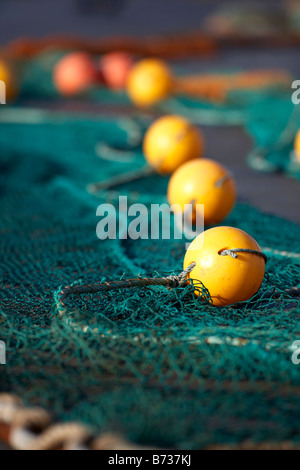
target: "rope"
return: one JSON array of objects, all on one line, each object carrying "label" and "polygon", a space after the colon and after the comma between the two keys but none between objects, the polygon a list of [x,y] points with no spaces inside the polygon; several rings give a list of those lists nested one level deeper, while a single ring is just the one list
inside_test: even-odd
[{"label": "rope", "polygon": [[[20,450],[57,450],[55,449],[68,450],[142,450],[147,448],[129,442],[121,436],[117,434],[104,433],[99,436],[94,436],[91,430],[86,426],[76,422],[62,423],[53,423],[51,416],[47,411],[41,408],[26,408],[18,397],[4,393],[0,395],[0,435],[3,440],[6,435],[5,443],[10,445],[13,449]],[[5,432],[1,433],[2,427]]]},{"label": "rope", "polygon": [[118,175],[100,182],[92,183],[87,186],[87,191],[92,194],[94,194],[101,191],[106,190],[119,185],[129,183],[145,177],[150,176],[154,174],[154,169],[146,165],[141,168],[136,169],[132,171]]},{"label": "rope", "polygon": [[238,258],[238,254],[236,253],[249,253],[258,256],[262,257],[264,260],[266,264],[267,262],[267,256],[262,252],[257,250],[247,249],[238,248],[234,249],[225,249],[219,252],[220,255],[223,256],[230,256],[235,259]]},{"label": "rope", "polygon": [[108,291],[126,288],[144,288],[150,286],[163,286],[169,288],[175,288],[184,284],[188,275],[195,267],[196,263],[191,263],[187,268],[178,275],[171,275],[166,277],[154,278],[146,278],[128,279],[102,283],[102,284],[79,285],[67,286],[58,293],[57,298],[59,305],[61,311],[61,307],[65,308],[65,299],[70,295],[93,294],[99,292],[108,292]]},{"label": "rope", "polygon": [[224,183],[232,178],[232,174],[229,172],[228,172],[225,174],[216,181],[215,184],[216,187],[221,187]]}]

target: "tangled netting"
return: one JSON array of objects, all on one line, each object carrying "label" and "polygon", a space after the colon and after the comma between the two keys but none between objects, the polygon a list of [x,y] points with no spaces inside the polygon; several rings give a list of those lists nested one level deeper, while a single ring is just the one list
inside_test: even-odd
[{"label": "tangled netting", "polygon": [[15,121],[16,110],[5,109],[1,115],[0,150],[0,250],[1,254],[0,275],[0,338],[7,343],[7,364],[1,366],[0,390],[17,393],[27,403],[47,407],[59,420],[78,420],[92,426],[98,431],[119,431],[135,442],[181,448],[202,448],[213,443],[232,443],[249,439],[253,442],[299,440],[299,367],[291,361],[293,341],[299,339],[300,298],[284,293],[285,289],[299,285],[300,266],[299,251],[300,228],[292,223],[259,212],[245,205],[238,205],[225,223],[245,230],[257,240],[268,256],[267,275],[258,294],[248,302],[226,308],[214,308],[206,295],[195,298],[190,285],[169,290],[159,286],[68,298],[64,314],[57,307],[57,294],[67,285],[112,281],[137,275],[160,276],[181,272],[186,240],[99,240],[96,235],[96,208],[102,201],[117,205],[119,194],[128,195],[130,201],[139,201],[148,204],[165,201],[167,178],[151,175],[92,196],[86,189],[87,184],[145,165],[140,148],[144,123],[127,118],[117,120],[77,118],[37,111],[26,111],[27,124],[23,123],[20,109],[18,116],[20,123],[8,122],[11,115]]},{"label": "tangled netting", "polygon": [[[158,111],[168,113],[178,113],[186,116],[195,123],[202,124],[211,124],[242,125],[251,136],[253,140],[254,147],[247,160],[249,165],[256,170],[270,172],[282,171],[293,177],[300,178],[300,163],[293,153],[295,134],[300,127],[300,105],[294,105],[291,99],[292,89],[285,90],[271,85],[261,90],[251,91],[243,90],[228,93],[226,103],[215,103],[190,97],[182,96],[173,97],[160,104],[157,108]],[[60,99],[53,84],[52,75],[53,67],[57,62],[67,51],[50,50],[41,54],[21,67],[23,72],[22,97],[31,98],[43,98]],[[98,87],[86,93],[84,98],[114,105],[129,106],[130,102],[125,93],[111,91],[104,87]],[[181,68],[175,67],[173,72],[177,75],[185,73]]]}]

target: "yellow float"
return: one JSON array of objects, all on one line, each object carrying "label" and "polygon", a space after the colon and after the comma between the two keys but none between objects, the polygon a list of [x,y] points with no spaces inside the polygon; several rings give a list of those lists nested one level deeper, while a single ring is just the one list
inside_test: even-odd
[{"label": "yellow float", "polygon": [[166,174],[170,174],[186,161],[197,158],[202,156],[204,147],[204,140],[200,131],[195,127],[186,119],[182,117],[173,115],[167,115],[158,119],[151,125],[146,133],[143,144],[143,149],[146,160],[158,173]]},{"label": "yellow float", "polygon": [[127,85],[127,93],[134,104],[138,106],[145,107],[153,105],[160,101],[168,96],[172,89],[172,75],[170,69],[163,61],[156,59],[144,59],[133,66],[128,76]]},{"label": "yellow float", "polygon": [[[218,224],[229,214],[235,204],[236,196],[236,188],[234,180],[226,168],[217,162],[209,159],[194,159],[180,166],[172,175],[168,187],[168,198],[170,205],[177,204],[184,210],[184,204],[195,204],[195,209],[192,213],[194,223],[196,214],[203,207],[197,205],[204,204],[204,225]],[[199,215],[203,216],[203,210]]]},{"label": "yellow float", "polygon": [[[190,245],[186,253],[184,260],[184,270],[192,263],[196,263],[188,277],[202,282],[209,292],[214,306],[221,307],[250,299],[257,292],[261,285],[265,274],[265,266],[266,258],[256,241],[244,231],[237,228],[220,226],[206,230],[196,237]],[[197,289],[195,293],[197,296]]]}]

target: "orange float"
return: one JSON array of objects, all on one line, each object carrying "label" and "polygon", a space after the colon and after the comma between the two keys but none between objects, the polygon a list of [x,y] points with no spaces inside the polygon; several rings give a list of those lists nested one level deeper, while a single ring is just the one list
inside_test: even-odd
[{"label": "orange float", "polygon": [[60,60],[59,60],[54,69],[53,74],[53,81],[58,91],[63,95],[75,95],[87,90],[95,84],[98,74],[92,58],[89,54],[81,52],[75,52],[66,55]]},{"label": "orange float", "polygon": [[103,56],[100,60],[100,68],[103,78],[105,82],[111,89],[120,90],[124,89],[126,86],[128,76],[130,71],[133,66],[134,62],[133,58],[130,54],[122,52],[113,52]]}]

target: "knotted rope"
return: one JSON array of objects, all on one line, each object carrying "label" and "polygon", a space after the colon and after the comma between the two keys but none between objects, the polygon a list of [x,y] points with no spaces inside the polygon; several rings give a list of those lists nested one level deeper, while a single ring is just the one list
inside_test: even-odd
[{"label": "knotted rope", "polygon": [[162,286],[173,289],[184,284],[189,273],[193,270],[196,265],[196,262],[190,264],[187,268],[178,275],[171,275],[166,277],[152,278],[141,278],[120,280],[111,282],[106,282],[101,284],[79,285],[68,286],[62,289],[57,296],[57,300],[61,310],[61,307],[65,308],[65,299],[70,295],[77,294],[75,295],[92,294],[100,292],[107,292],[113,290],[138,287],[139,288],[144,288],[150,286]]},{"label": "knotted rope", "polygon": [[267,262],[267,256],[261,251],[249,249],[235,248],[237,249],[225,249],[219,252],[220,255],[223,256],[230,256],[233,258],[238,258],[238,254],[236,253],[247,253],[255,255],[263,258],[266,264]]}]

